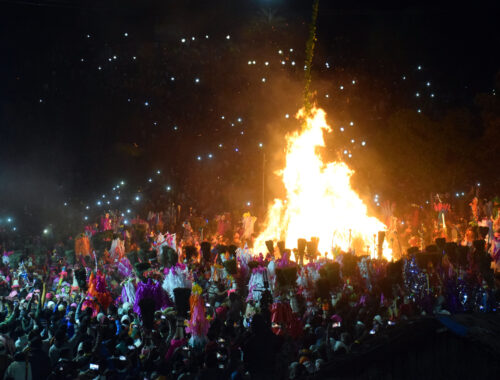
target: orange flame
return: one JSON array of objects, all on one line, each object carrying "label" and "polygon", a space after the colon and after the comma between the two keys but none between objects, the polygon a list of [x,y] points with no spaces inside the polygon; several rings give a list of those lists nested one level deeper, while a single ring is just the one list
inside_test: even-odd
[{"label": "orange flame", "polygon": [[[286,164],[285,168],[275,173],[282,178],[286,191],[286,200],[276,199],[269,209],[264,229],[255,241],[254,252],[266,252],[265,240],[284,240],[288,248],[296,247],[298,238],[304,238],[309,240],[313,237],[319,237],[319,253],[327,254],[337,248],[346,251],[353,249],[358,253],[369,253],[374,256],[375,235],[380,231],[386,231],[386,226],[376,218],[367,215],[367,207],[351,187],[350,178],[353,172],[344,162],[333,162],[325,164],[317,153],[316,148],[325,146],[323,131],[332,132],[327,124],[324,110],[314,108],[310,117],[306,117],[303,108],[299,111],[296,117],[304,120],[303,130],[287,135]],[[390,260],[392,253],[386,242],[384,248],[384,257]]]}]

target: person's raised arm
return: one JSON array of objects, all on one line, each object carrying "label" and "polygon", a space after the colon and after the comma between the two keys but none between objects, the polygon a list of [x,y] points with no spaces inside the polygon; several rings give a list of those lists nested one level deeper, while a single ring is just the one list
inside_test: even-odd
[{"label": "person's raised arm", "polygon": [[14,306],[13,309],[8,303],[7,307],[10,313],[4,322],[0,323],[0,328],[4,326],[10,326],[11,323],[16,319],[18,312],[19,305]]},{"label": "person's raised arm", "polygon": [[80,319],[82,308],[82,306],[85,300],[85,295],[83,291],[81,294],[81,299],[77,307],[75,315],[75,320],[78,325],[80,324]]},{"label": "person's raised arm", "polygon": [[42,293],[41,298],[38,303],[36,312],[35,317],[36,320],[38,320],[41,310],[45,302],[46,292],[46,283],[45,281],[43,282]]}]

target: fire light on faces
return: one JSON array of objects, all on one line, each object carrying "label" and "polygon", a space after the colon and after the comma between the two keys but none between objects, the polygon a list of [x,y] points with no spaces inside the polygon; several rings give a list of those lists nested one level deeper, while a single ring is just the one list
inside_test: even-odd
[{"label": "fire light on faces", "polygon": [[[295,248],[300,237],[309,240],[313,237],[319,237],[319,252],[323,255],[326,251],[330,256],[334,247],[347,251],[353,248],[357,254],[368,253],[373,254],[374,237],[380,231],[386,231],[386,226],[376,218],[368,216],[367,207],[350,185],[350,178],[354,172],[343,162],[323,162],[317,150],[325,147],[323,132],[332,132],[325,119],[326,114],[323,110],[314,108],[308,118],[303,109],[298,112],[297,118],[303,120],[302,130],[287,135],[286,166],[275,173],[282,178],[286,191],[286,199],[276,199],[268,209],[265,227],[256,240],[254,254],[267,251],[265,241],[270,240],[276,241],[285,240],[287,248]],[[384,257],[390,261],[393,253],[385,241],[384,246]],[[369,245],[371,252],[366,252]]]}]

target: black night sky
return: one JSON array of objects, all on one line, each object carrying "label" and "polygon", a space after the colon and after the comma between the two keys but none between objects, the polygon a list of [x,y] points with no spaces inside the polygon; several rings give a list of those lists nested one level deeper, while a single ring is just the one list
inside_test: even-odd
[{"label": "black night sky", "polygon": [[[302,104],[304,52],[313,1],[258,0],[176,1],[0,0],[0,38],[2,57],[0,64],[0,217],[9,214],[28,224],[54,223],[64,206],[81,219],[86,205],[93,205],[103,193],[111,200],[111,189],[122,180],[126,180],[128,192],[123,191],[120,202],[144,192],[151,199],[175,200],[211,214],[229,208],[243,208],[246,203],[261,204],[262,155],[265,150],[268,199],[281,190],[272,180],[272,170],[278,167],[285,133],[299,127],[292,117]],[[383,2],[378,6],[357,2],[320,1],[316,48],[313,67],[313,85],[318,105],[324,108],[335,131],[346,126],[345,132],[332,135],[325,156],[348,160],[358,174],[355,180],[365,198],[379,192],[384,198],[407,202],[422,201],[430,191],[450,192],[467,191],[472,184],[480,180],[491,194],[499,191],[500,183],[494,171],[498,164],[500,116],[495,90],[499,83],[499,54],[500,38],[497,8],[477,5],[427,6],[417,2]]]}]

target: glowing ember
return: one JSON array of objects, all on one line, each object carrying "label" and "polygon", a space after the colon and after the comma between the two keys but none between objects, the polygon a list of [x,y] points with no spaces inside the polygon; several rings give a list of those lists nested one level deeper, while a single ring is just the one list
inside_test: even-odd
[{"label": "glowing ember", "polygon": [[[336,248],[346,251],[352,248],[358,253],[369,253],[374,256],[374,235],[386,230],[386,226],[376,218],[367,215],[367,207],[351,187],[350,178],[353,172],[344,162],[323,163],[315,148],[325,146],[323,131],[331,132],[331,128],[326,124],[325,113],[322,109],[313,109],[310,117],[306,118],[303,108],[297,113],[297,118],[305,119],[302,131],[287,135],[286,168],[275,173],[281,176],[286,189],[286,201],[276,198],[268,211],[265,228],[255,241],[255,252],[266,252],[265,240],[285,240],[287,248],[297,247],[297,239],[302,238],[309,240],[313,237],[319,237],[319,250],[321,254],[329,253]],[[384,257],[391,260],[391,251],[385,242],[384,247]]]}]

